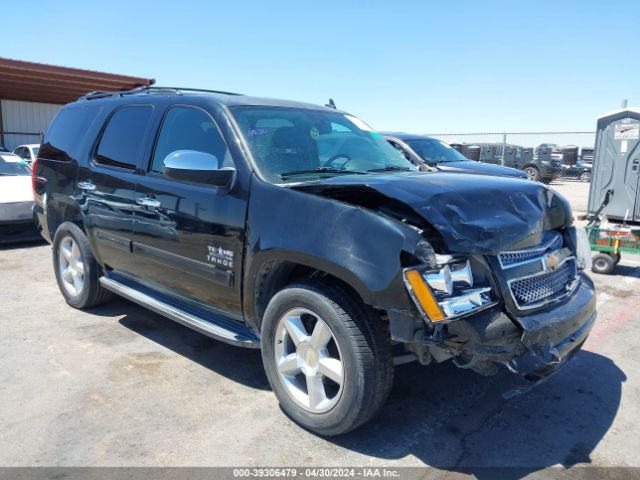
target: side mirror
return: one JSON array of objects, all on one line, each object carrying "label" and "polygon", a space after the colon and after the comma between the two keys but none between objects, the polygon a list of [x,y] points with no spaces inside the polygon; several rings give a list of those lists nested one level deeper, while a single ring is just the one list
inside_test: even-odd
[{"label": "side mirror", "polygon": [[230,185],[235,174],[235,169],[231,168],[220,168],[220,162],[216,156],[208,153],[191,150],[177,150],[166,156],[163,162],[163,172],[164,176],[170,179],[226,187]]}]

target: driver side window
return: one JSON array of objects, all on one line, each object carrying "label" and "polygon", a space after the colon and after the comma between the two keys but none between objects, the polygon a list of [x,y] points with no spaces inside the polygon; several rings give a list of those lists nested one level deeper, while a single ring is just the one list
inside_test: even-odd
[{"label": "driver side window", "polygon": [[162,173],[164,159],[170,154],[179,150],[192,150],[211,154],[217,157],[219,165],[211,168],[231,166],[232,162],[225,142],[214,121],[208,113],[196,107],[177,106],[169,109],[164,118],[160,132],[157,139],[150,170],[151,172]]}]

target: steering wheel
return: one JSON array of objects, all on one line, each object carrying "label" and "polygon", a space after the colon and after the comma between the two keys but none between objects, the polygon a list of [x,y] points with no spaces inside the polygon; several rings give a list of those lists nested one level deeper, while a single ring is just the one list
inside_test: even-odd
[{"label": "steering wheel", "polygon": [[[352,160],[350,156],[346,154],[340,153],[339,153],[333,156],[332,156],[332,157],[324,163],[323,167],[331,167],[341,169],[345,169],[346,165]],[[339,159],[339,158],[343,158],[347,161],[338,166],[332,165],[335,161]]]}]

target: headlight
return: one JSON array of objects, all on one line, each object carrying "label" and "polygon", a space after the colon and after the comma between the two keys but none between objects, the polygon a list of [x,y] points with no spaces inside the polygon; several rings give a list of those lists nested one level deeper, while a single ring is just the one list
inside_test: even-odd
[{"label": "headlight", "polygon": [[592,265],[592,253],[587,232],[584,228],[574,226],[567,229],[564,237],[565,239],[565,245],[573,252],[575,252],[576,260],[576,265],[578,269],[590,269]]},{"label": "headlight", "polygon": [[451,320],[461,316],[487,307],[497,303],[491,298],[491,286],[474,286],[473,274],[468,260],[458,261],[452,259],[452,263],[448,263],[437,269],[430,269],[426,266],[406,269],[404,273],[405,283],[413,300],[421,312],[432,322]]},{"label": "headlight", "polygon": [[576,239],[576,255],[577,267],[580,269],[590,269],[592,266],[592,253],[589,240],[588,235],[585,229],[581,227],[575,227]]}]

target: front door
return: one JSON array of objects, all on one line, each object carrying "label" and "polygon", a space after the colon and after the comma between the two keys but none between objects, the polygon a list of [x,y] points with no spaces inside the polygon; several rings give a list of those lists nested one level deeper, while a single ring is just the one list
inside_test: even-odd
[{"label": "front door", "polygon": [[132,265],[131,245],[133,230],[133,211],[135,203],[135,185],[139,176],[134,173],[140,157],[147,143],[153,111],[153,107],[148,105],[128,105],[116,109],[109,118],[95,150],[91,155],[89,168],[79,170],[77,186],[81,197],[80,203],[86,220],[87,230],[98,260],[111,271],[130,273]]},{"label": "front door", "polygon": [[173,106],[166,111],[146,173],[138,176],[134,222],[134,237],[133,250],[139,279],[153,288],[238,316],[241,312],[240,289],[245,220],[247,201],[244,195],[220,190],[213,185],[177,181],[166,178],[162,173],[163,160],[171,153],[180,150],[195,150],[215,155],[222,166],[234,166],[227,146],[214,120],[206,111],[194,106]]}]

